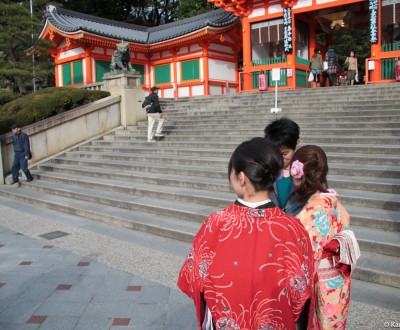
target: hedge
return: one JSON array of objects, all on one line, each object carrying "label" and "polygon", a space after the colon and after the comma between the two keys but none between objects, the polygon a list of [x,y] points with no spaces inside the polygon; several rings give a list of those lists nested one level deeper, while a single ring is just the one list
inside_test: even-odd
[{"label": "hedge", "polygon": [[14,123],[18,123],[21,127],[26,126],[58,114],[78,107],[92,102],[105,97],[110,96],[110,93],[105,91],[93,91],[75,88],[59,87],[53,87],[40,90],[38,92],[16,98],[15,94],[2,92],[0,95],[0,135],[10,131],[10,126]]}]

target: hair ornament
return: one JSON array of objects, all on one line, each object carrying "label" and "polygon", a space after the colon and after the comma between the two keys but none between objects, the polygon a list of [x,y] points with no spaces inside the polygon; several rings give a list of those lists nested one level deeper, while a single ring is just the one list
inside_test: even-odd
[{"label": "hair ornament", "polygon": [[304,173],[304,164],[298,160],[297,160],[293,162],[291,166],[291,170],[290,172],[292,177],[296,179],[300,179],[303,177]]}]

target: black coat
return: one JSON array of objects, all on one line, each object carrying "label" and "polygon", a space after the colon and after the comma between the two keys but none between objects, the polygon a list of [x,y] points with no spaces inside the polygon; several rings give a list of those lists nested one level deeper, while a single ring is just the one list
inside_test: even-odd
[{"label": "black coat", "polygon": [[159,98],[157,94],[153,92],[150,94],[149,95],[149,100],[152,104],[153,105],[149,108],[148,113],[162,113],[159,102]]}]

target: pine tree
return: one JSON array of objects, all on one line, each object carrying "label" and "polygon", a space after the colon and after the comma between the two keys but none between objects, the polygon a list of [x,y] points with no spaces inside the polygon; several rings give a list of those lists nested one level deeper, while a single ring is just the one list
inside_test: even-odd
[{"label": "pine tree", "polygon": [[[0,85],[5,86],[11,86],[22,94],[26,94],[28,90],[33,89],[33,79],[47,81],[52,74],[53,66],[48,50],[49,45],[38,39],[38,33],[41,29],[41,24],[39,19],[34,16],[31,18],[29,3],[8,1],[0,3]],[[34,61],[31,54],[34,53]]]}]

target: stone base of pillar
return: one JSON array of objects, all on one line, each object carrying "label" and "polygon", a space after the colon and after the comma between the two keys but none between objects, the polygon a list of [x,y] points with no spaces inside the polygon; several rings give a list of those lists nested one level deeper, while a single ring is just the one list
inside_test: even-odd
[{"label": "stone base of pillar", "polygon": [[103,77],[104,90],[109,91],[113,95],[121,95],[121,124],[125,129],[129,126],[136,126],[138,122],[147,120],[146,113],[142,108],[141,105],[145,97],[145,94],[141,86],[141,76],[139,73],[130,71],[119,71],[115,72],[106,73]]}]

